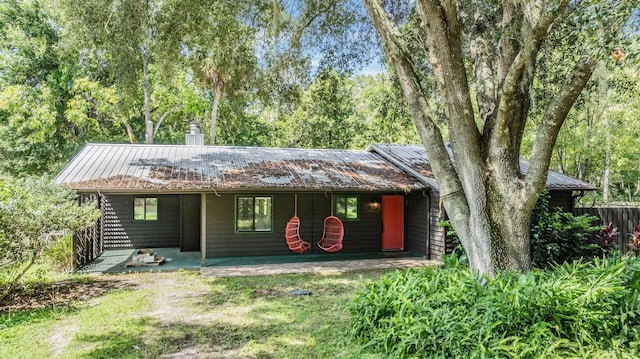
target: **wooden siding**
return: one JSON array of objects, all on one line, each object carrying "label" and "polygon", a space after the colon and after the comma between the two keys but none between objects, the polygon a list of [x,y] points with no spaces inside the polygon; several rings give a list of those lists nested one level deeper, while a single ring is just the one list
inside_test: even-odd
[{"label": "wooden siding", "polygon": [[[597,217],[600,219],[595,224],[602,225],[606,225],[613,222],[614,227],[617,227],[620,233],[616,240],[616,242],[622,252],[625,253],[629,251],[628,246],[631,234],[633,233],[634,228],[640,224],[640,208],[636,207],[578,207],[574,209],[573,213],[577,215],[589,214]],[[597,233],[592,236],[594,241]]]},{"label": "wooden siding", "polygon": [[439,207],[440,203],[439,191],[430,191],[430,203],[431,203],[429,215],[430,223],[430,242],[429,255],[428,259],[438,260],[442,260],[442,254],[444,254],[446,250],[445,229],[438,224],[445,219],[444,208],[441,211]]},{"label": "wooden siding", "polygon": [[562,208],[566,212],[571,212],[573,209],[573,200],[572,196],[574,191],[553,190],[548,192],[550,196],[549,203],[550,208],[553,209],[557,207]]},{"label": "wooden siding", "polygon": [[439,195],[437,191],[430,191],[427,195],[420,192],[414,192],[407,195],[405,217],[405,222],[406,236],[405,247],[408,252],[423,255],[428,259],[435,259],[440,260],[446,249],[444,229],[438,225],[441,219],[439,217]]},{"label": "wooden siding", "polygon": [[180,227],[181,229],[180,234],[181,246],[180,244],[181,251],[200,251],[200,199],[200,194],[194,195],[181,195],[181,221]]},{"label": "wooden siding", "polygon": [[133,221],[133,204],[134,198],[144,196],[136,195],[106,195],[104,203],[104,248],[141,248],[178,247],[180,243],[180,195],[146,195],[146,197],[158,197],[158,221]]},{"label": "wooden siding", "polygon": [[[231,194],[207,195],[207,238],[206,257],[273,255],[300,255],[289,250],[284,239],[284,231],[287,221],[294,215],[294,193],[280,193],[274,194],[264,193],[252,193],[252,195],[271,195],[273,199],[273,231],[269,233],[254,232],[250,233],[235,233],[235,195]],[[340,253],[359,253],[380,251],[381,247],[380,233],[381,225],[379,212],[369,208],[369,204],[376,198],[380,202],[380,197],[370,193],[363,194],[352,193],[359,196],[359,219],[355,221],[344,221],[345,234],[343,242],[344,247]],[[331,214],[331,196],[323,193],[299,193],[298,198],[298,215],[301,220],[301,238],[312,243],[312,248],[303,254],[325,254],[316,244],[322,237],[324,219]]]},{"label": "wooden siding", "polygon": [[407,195],[405,203],[406,204],[405,213],[405,247],[406,251],[426,256],[428,257],[429,253],[427,246],[429,238],[429,197],[424,197],[420,191]]}]

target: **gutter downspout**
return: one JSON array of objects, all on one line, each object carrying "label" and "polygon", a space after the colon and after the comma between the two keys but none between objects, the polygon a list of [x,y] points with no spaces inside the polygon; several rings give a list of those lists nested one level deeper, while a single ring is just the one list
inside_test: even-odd
[{"label": "gutter downspout", "polygon": [[575,209],[577,201],[578,201],[583,197],[584,197],[586,193],[585,192],[584,190],[580,190],[578,194],[572,194],[571,197],[571,211],[573,212]]}]

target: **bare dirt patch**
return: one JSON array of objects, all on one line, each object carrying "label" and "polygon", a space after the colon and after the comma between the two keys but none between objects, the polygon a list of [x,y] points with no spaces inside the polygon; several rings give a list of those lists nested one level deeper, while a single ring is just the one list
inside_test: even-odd
[{"label": "bare dirt patch", "polygon": [[112,291],[132,288],[137,285],[128,278],[124,277],[114,277],[104,278],[98,277],[89,279],[85,281],[71,280],[67,280],[51,283],[38,283],[25,285],[17,288],[2,301],[0,301],[0,314],[19,311],[40,309],[57,305],[65,305],[98,297]]}]

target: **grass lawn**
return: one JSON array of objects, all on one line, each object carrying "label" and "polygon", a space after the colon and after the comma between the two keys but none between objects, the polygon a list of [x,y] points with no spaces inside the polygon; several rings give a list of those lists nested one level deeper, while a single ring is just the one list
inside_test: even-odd
[{"label": "grass lawn", "polygon": [[[374,270],[331,275],[286,275],[255,277],[225,278],[202,277],[196,272],[146,273],[77,278],[60,287],[48,287],[44,294],[34,289],[31,309],[11,309],[6,306],[0,308],[4,313],[0,314],[0,358],[339,358],[377,358],[372,354],[361,352],[358,345],[351,343],[347,334],[349,317],[345,307],[355,292],[361,288],[363,279],[377,278],[387,271]],[[310,296],[293,296],[288,293],[296,288],[313,291]],[[48,303],[45,307],[37,303]]]}]

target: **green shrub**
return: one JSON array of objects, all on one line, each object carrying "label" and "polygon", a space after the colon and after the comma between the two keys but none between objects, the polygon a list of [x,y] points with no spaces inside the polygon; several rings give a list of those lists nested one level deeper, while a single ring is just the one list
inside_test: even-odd
[{"label": "green shrub", "polygon": [[532,212],[530,231],[531,254],[533,265],[539,268],[547,268],[556,263],[592,257],[599,253],[600,246],[590,240],[590,236],[602,227],[592,225],[599,219],[588,214],[576,216],[571,213],[562,211],[560,208],[550,209],[548,192],[544,191]]},{"label": "green shrub", "polygon": [[44,252],[43,256],[47,263],[51,265],[54,269],[65,272],[70,272],[74,269],[73,265],[72,234],[67,232],[63,237],[53,240],[48,249]]},{"label": "green shrub", "polygon": [[444,228],[446,241],[449,243],[446,247],[447,249],[451,248],[450,251],[452,253],[446,253],[447,255],[454,254],[458,257],[466,257],[466,253],[464,248],[453,226],[449,220],[445,220],[437,223],[437,225]]},{"label": "green shrub", "polygon": [[0,300],[8,295],[15,287],[28,270],[40,259],[42,255],[56,240],[55,234],[67,231],[72,232],[84,229],[94,224],[100,214],[93,203],[79,205],[75,192],[56,185],[46,178],[31,178],[17,179],[0,177],[0,271],[3,275],[0,285]]},{"label": "green shrub", "polygon": [[[576,216],[559,208],[551,209],[549,205],[549,195],[546,190],[541,195],[539,200],[533,210],[531,215],[530,232],[531,256],[534,267],[543,268],[548,268],[554,264],[585,258],[591,258],[603,252],[608,253],[601,244],[596,243],[590,239],[591,235],[601,229],[601,226],[593,226],[599,218],[587,214]],[[444,227],[447,240],[454,249],[452,253],[456,253],[460,257],[464,257],[465,251],[449,220],[438,222],[439,226]]]},{"label": "green shrub", "polygon": [[352,336],[367,348],[397,358],[413,357],[434,358],[528,358],[637,357],[640,351],[640,259],[614,257],[585,262],[577,262],[556,266],[547,271],[535,270],[527,274],[500,272],[495,279],[480,278],[465,268],[431,268],[395,272],[375,282],[367,283],[364,290],[356,295],[350,306]]}]

